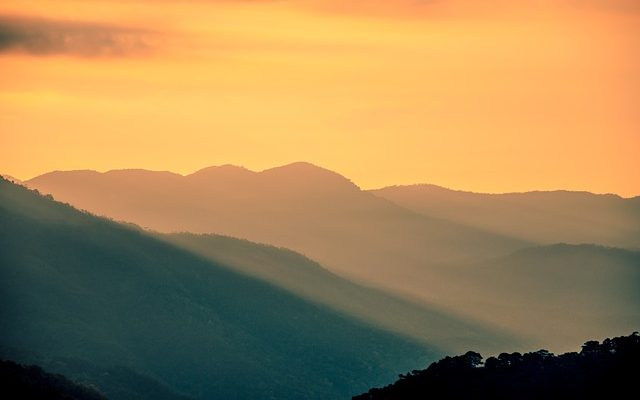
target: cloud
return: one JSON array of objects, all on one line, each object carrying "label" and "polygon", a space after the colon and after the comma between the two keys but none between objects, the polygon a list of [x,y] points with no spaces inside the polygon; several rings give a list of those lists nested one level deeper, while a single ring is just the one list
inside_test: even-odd
[{"label": "cloud", "polygon": [[84,22],[30,18],[6,16],[0,16],[0,53],[19,52],[37,56],[43,56],[61,54],[82,57],[120,57],[140,55],[150,52],[152,48],[154,33],[146,30],[103,24]]}]

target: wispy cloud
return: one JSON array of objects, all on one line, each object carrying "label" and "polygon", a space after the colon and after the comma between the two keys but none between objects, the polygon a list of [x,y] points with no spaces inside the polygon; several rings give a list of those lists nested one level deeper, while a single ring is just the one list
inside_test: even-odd
[{"label": "wispy cloud", "polygon": [[15,52],[20,52],[38,56],[62,54],[80,57],[120,57],[140,55],[148,53],[153,47],[153,39],[156,34],[147,30],[95,23],[7,16],[0,16],[0,53]]}]

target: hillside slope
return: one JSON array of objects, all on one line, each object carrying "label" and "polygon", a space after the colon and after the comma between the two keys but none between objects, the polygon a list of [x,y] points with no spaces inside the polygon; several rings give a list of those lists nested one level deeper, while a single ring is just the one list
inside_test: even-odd
[{"label": "hillside slope", "polygon": [[640,252],[592,245],[578,245],[558,244],[524,249],[507,256],[485,261],[455,266],[446,269],[441,276],[449,283],[445,286],[434,285],[427,281],[417,282],[429,288],[430,294],[457,309],[465,310],[469,315],[479,317],[496,327],[508,329],[515,334],[527,336],[533,339],[536,346],[544,346],[553,351],[566,351],[592,337],[603,337],[622,334],[640,329]]},{"label": "hillside slope", "polygon": [[382,291],[357,284],[331,273],[315,262],[297,253],[290,250],[217,235],[180,233],[181,234],[157,234],[158,238],[168,241],[211,260],[231,267],[240,272],[274,284],[298,295],[391,331],[397,332],[429,345],[435,345],[443,351],[450,352],[470,348],[480,351],[493,352],[517,348],[526,342],[523,337],[516,339],[506,334],[439,309],[435,306],[417,302],[412,302]]},{"label": "hillside slope", "polygon": [[406,369],[433,354],[422,346],[372,327],[302,299],[287,292],[158,240],[138,230],[80,212],[69,206],[52,201],[22,187],[0,180],[0,243],[2,250],[0,261],[0,305],[1,347],[53,358],[75,358],[100,366],[118,365],[133,369],[192,397],[207,398],[343,398],[389,378],[399,369]]},{"label": "hillside slope", "polygon": [[[208,168],[187,176],[151,171],[60,172],[44,175],[27,183],[84,208],[165,231],[215,232],[291,248],[317,261],[332,272],[420,303],[424,308],[505,331],[532,345],[543,345],[562,350],[577,345],[590,337],[618,335],[632,329],[637,320],[637,303],[632,294],[637,292],[636,261],[609,255],[616,253],[598,246],[590,253],[579,247],[569,247],[567,252],[552,252],[549,257],[507,257],[519,250],[562,238],[573,244],[588,239],[593,241],[624,237],[627,244],[633,244],[634,200],[571,192],[523,194],[526,203],[491,203],[489,208],[474,208],[473,203],[460,203],[445,195],[435,209],[460,211],[433,216],[423,209],[410,210],[370,192],[363,191],[341,175],[305,163],[298,163],[261,172],[230,166]],[[602,279],[588,279],[581,272],[584,265],[591,265]],[[433,332],[426,322],[404,327],[406,331]],[[503,227],[477,223],[494,219],[507,225]],[[450,336],[448,328],[442,331],[456,342],[460,337]],[[548,272],[529,275],[523,272],[536,270]],[[435,327],[447,327],[441,319]]]}]

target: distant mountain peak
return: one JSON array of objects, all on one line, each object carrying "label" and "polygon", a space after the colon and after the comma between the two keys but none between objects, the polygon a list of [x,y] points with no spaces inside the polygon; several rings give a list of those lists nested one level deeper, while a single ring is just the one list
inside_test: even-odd
[{"label": "distant mountain peak", "polygon": [[186,176],[188,177],[203,176],[214,174],[223,174],[238,173],[245,174],[249,173],[251,174],[256,173],[242,166],[235,165],[231,164],[225,164],[223,165],[215,166],[211,166],[200,169]]},{"label": "distant mountain peak", "polygon": [[337,172],[318,166],[308,162],[300,161],[264,170],[260,174],[282,181],[288,182],[292,184],[301,184],[307,186],[312,186],[318,184],[327,185],[326,188],[339,186],[345,188],[361,190],[360,188],[350,180]]},{"label": "distant mountain peak", "polygon": [[266,171],[270,170],[283,169],[287,169],[310,170],[322,170],[332,172],[334,172],[327,169],[306,161],[297,161],[293,162],[279,166],[270,168],[265,170]]},{"label": "distant mountain peak", "polygon": [[230,183],[237,183],[250,181],[258,174],[244,167],[228,164],[219,166],[212,166],[201,169],[184,177],[188,181],[193,184],[207,186],[214,185],[212,186],[224,185]]}]

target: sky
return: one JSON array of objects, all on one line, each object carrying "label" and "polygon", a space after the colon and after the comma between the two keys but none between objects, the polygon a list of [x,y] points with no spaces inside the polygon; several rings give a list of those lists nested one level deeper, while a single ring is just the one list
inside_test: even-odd
[{"label": "sky", "polygon": [[258,170],[305,160],[343,174],[365,189],[397,184],[432,183],[458,189],[487,192],[565,189],[640,196],[640,2],[633,0],[478,1],[466,0],[183,0],[3,0],[0,4],[0,172],[24,180],[52,170],[140,168],[188,173],[212,165],[232,164]]}]

